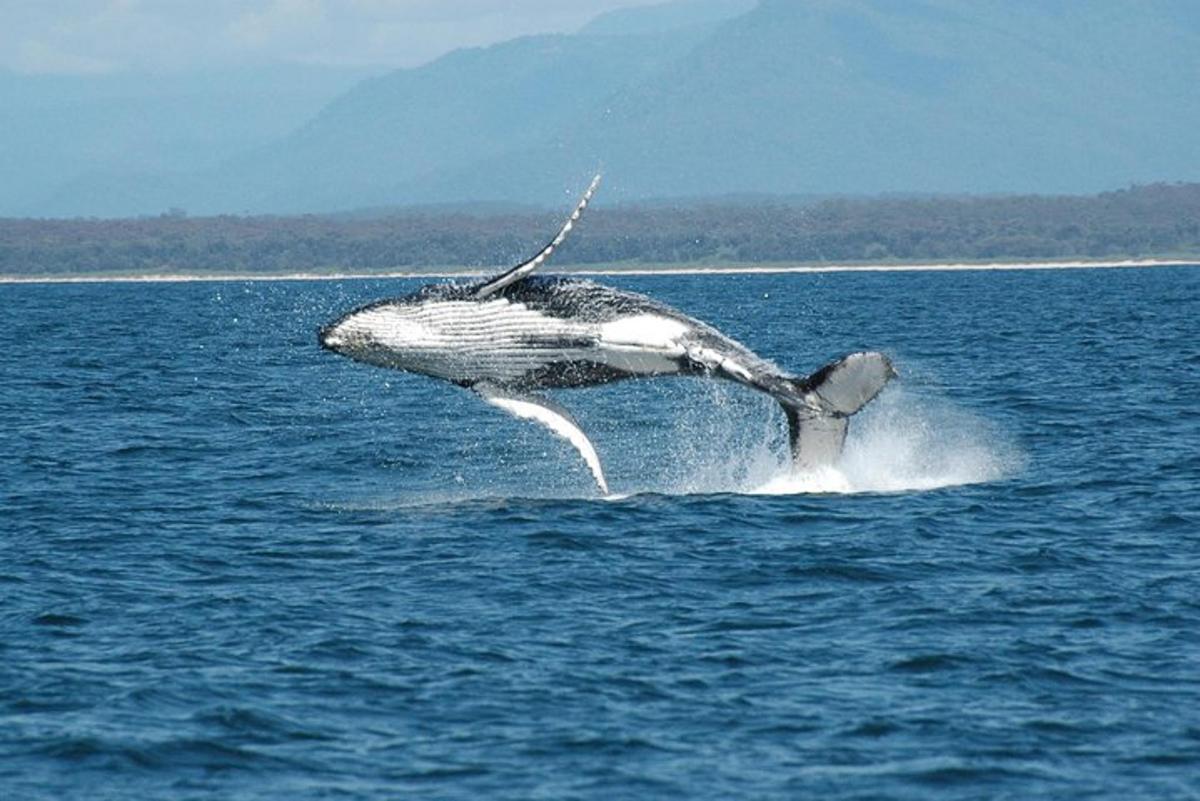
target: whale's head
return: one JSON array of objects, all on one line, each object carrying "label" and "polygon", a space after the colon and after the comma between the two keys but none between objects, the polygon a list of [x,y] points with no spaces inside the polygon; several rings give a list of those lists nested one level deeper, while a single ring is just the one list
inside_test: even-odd
[{"label": "whale's head", "polygon": [[447,306],[459,307],[457,288],[450,285],[434,285],[408,297],[379,301],[355,309],[319,329],[318,342],[321,347],[357,361],[377,366],[453,379],[447,369],[455,360],[455,331],[451,325],[458,316],[446,313]]},{"label": "whale's head", "polygon": [[360,362],[396,369],[409,369],[407,357],[430,337],[420,318],[416,305],[404,299],[378,302],[357,309],[320,328],[318,332],[318,342],[321,347]]}]

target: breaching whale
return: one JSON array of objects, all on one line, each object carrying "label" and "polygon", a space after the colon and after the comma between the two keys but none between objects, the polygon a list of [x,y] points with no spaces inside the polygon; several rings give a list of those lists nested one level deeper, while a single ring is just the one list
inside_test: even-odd
[{"label": "breaching whale", "polygon": [[597,175],[557,235],[535,257],[483,282],[433,284],[405,297],[377,301],[356,309],[318,330],[320,346],[364,363],[431,376],[472,390],[485,400],[521,418],[537,421],[569,441],[581,453],[602,493],[609,493],[602,467],[592,443],[564,407],[537,392],[545,389],[586,387],[629,378],[670,375],[706,376],[731,380],[767,394],[781,404],[787,420],[792,457],[797,468],[809,469],[833,463],[842,451],[849,417],[871,401],[896,374],[890,360],[879,352],[857,352],[841,357],[806,377],[790,375],[712,327],[648,297],[585,280],[531,275],[553,254],[580,219],[599,184]]}]

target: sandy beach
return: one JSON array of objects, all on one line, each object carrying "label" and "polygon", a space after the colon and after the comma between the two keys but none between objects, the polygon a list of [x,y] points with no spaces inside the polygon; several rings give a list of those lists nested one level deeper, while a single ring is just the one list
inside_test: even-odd
[{"label": "sandy beach", "polygon": [[[992,270],[1005,271],[1030,270],[1140,268],[1180,266],[1200,266],[1200,260],[1162,259],[1128,259],[1124,260],[1003,262],[987,263],[871,264],[786,265],[780,264],[713,266],[670,266],[617,268],[567,267],[547,270],[547,273],[581,276],[748,274],[872,272],[918,272]],[[26,276],[0,275],[0,284],[60,283],[283,281],[364,280],[398,278],[471,278],[494,274],[505,268],[499,265],[494,269],[407,271],[294,273],[168,273]]]}]

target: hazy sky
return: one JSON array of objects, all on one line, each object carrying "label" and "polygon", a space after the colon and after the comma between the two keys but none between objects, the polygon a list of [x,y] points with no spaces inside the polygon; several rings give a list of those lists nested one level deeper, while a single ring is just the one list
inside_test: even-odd
[{"label": "hazy sky", "polygon": [[653,4],[657,0],[0,0],[0,68],[35,74],[79,74],[134,70],[185,70],[279,61],[361,66],[414,66],[456,47],[487,44],[525,34],[572,31],[601,12],[621,7]]}]

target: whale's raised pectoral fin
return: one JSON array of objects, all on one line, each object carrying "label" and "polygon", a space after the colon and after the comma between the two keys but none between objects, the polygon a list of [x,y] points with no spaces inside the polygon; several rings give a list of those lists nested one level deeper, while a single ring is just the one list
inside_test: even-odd
[{"label": "whale's raised pectoral fin", "polygon": [[532,258],[514,267],[500,275],[480,285],[475,291],[475,298],[485,298],[526,277],[538,269],[562,243],[578,222],[600,183],[601,176],[597,174],[594,178],[570,216],[554,238]]},{"label": "whale's raised pectoral fin", "polygon": [[482,381],[472,387],[483,399],[519,418],[538,422],[569,442],[578,450],[591,472],[601,492],[607,496],[609,492],[599,459],[594,447],[577,423],[567,411],[555,402],[543,397]]}]

